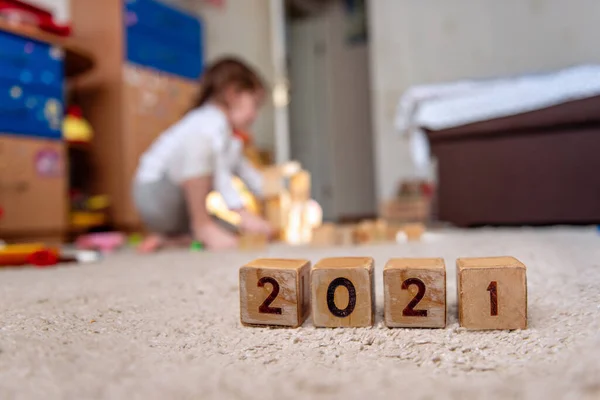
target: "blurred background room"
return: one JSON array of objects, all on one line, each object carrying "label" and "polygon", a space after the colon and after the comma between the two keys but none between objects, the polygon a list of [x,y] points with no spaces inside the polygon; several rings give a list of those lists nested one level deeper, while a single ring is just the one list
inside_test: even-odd
[{"label": "blurred background room", "polygon": [[[0,70],[3,111],[0,115],[0,236],[6,243],[83,243],[92,238],[91,248],[140,242],[145,232],[131,200],[131,182],[140,156],[160,134],[190,109],[205,65],[223,56],[238,56],[257,70],[268,83],[268,98],[259,118],[245,138],[245,153],[272,184],[266,201],[258,201],[238,182],[250,208],[277,226],[279,239],[298,244],[311,242],[338,243],[344,227],[351,243],[375,240],[378,235],[394,238],[408,224],[420,231],[452,225],[462,227],[521,225],[590,224],[600,223],[600,179],[596,177],[600,99],[600,56],[596,44],[596,18],[600,5],[592,0],[568,2],[557,0],[466,1],[326,0],[4,0],[0,2]],[[210,212],[234,226],[237,219],[215,192],[208,200]],[[307,179],[291,179],[300,172]]]}]

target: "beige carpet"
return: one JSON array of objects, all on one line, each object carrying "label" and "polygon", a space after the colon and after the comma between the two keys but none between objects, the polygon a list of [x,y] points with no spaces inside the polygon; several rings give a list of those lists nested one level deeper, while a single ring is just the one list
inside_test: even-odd
[{"label": "beige carpet", "polygon": [[[213,254],[176,251],[149,256],[120,254],[93,265],[64,267],[48,270],[0,270],[0,399],[296,399],[371,399],[382,398],[409,399],[600,399],[600,235],[591,229],[562,228],[547,230],[491,230],[432,234],[422,243],[348,248],[314,249],[276,246],[261,255],[284,257],[306,257],[315,262],[321,257],[339,255],[367,255],[376,258],[378,318],[372,329],[314,329],[309,319],[300,330],[245,328],[239,324],[238,266],[260,254],[249,253]],[[457,326],[454,263],[457,256],[506,255],[518,256],[528,267],[530,330],[517,332],[467,332]],[[441,330],[389,330],[382,325],[382,267],[391,256],[444,256],[448,267],[449,328]]]}]

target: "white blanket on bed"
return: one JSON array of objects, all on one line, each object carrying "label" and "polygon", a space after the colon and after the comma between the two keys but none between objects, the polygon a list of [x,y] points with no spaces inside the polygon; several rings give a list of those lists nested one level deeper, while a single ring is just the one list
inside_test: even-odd
[{"label": "white blanket on bed", "polygon": [[407,90],[400,100],[397,109],[395,127],[402,135],[411,135],[411,151],[414,163],[418,170],[425,170],[429,168],[429,147],[422,129],[440,130],[541,109],[571,101],[600,95],[600,65],[584,65],[566,69],[556,72],[488,80],[472,81],[463,81],[441,84],[416,86]]}]

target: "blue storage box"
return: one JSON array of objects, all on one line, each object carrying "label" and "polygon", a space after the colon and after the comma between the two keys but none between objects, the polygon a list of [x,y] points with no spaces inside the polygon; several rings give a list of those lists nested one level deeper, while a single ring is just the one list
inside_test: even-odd
[{"label": "blue storage box", "polygon": [[179,49],[148,38],[147,36],[133,34],[129,34],[127,40],[127,56],[128,60],[136,64],[150,67],[162,71],[192,79],[198,78],[202,71],[202,61],[199,52],[190,52]]},{"label": "blue storage box", "polygon": [[201,25],[198,18],[166,5],[157,0],[125,0],[125,10],[127,27],[134,33],[155,36],[169,41],[176,46],[184,46],[190,48],[200,49],[201,45]]},{"label": "blue storage box", "polygon": [[202,27],[199,19],[154,0],[124,0],[125,4],[126,46],[126,59],[133,63],[191,79],[196,79],[201,75],[203,68],[202,33]]},{"label": "blue storage box", "polygon": [[63,53],[62,49],[40,42],[8,33],[0,31],[0,78],[11,79],[18,81],[22,84],[37,84],[57,87],[62,89],[64,80],[63,65]]},{"label": "blue storage box", "polygon": [[23,37],[0,31],[0,133],[7,133],[57,139],[61,139],[62,121],[64,112],[63,97],[64,74],[63,69],[63,51],[51,45]]},{"label": "blue storage box", "polygon": [[0,133],[7,133],[55,139],[62,139],[62,123],[64,112],[62,93],[51,87],[40,85],[24,85],[12,80],[0,79]]}]

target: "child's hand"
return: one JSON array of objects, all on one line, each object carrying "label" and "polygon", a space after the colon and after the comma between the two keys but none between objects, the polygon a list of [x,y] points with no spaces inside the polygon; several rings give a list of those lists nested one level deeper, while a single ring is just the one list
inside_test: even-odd
[{"label": "child's hand", "polygon": [[273,235],[274,231],[271,225],[267,221],[260,217],[246,210],[239,211],[241,218],[240,228],[244,231],[251,233],[259,234],[263,234],[270,238]]},{"label": "child's hand", "polygon": [[196,228],[195,233],[196,239],[204,244],[205,248],[209,250],[223,250],[237,247],[238,243],[237,237],[233,234],[230,233],[213,222],[208,222]]}]

